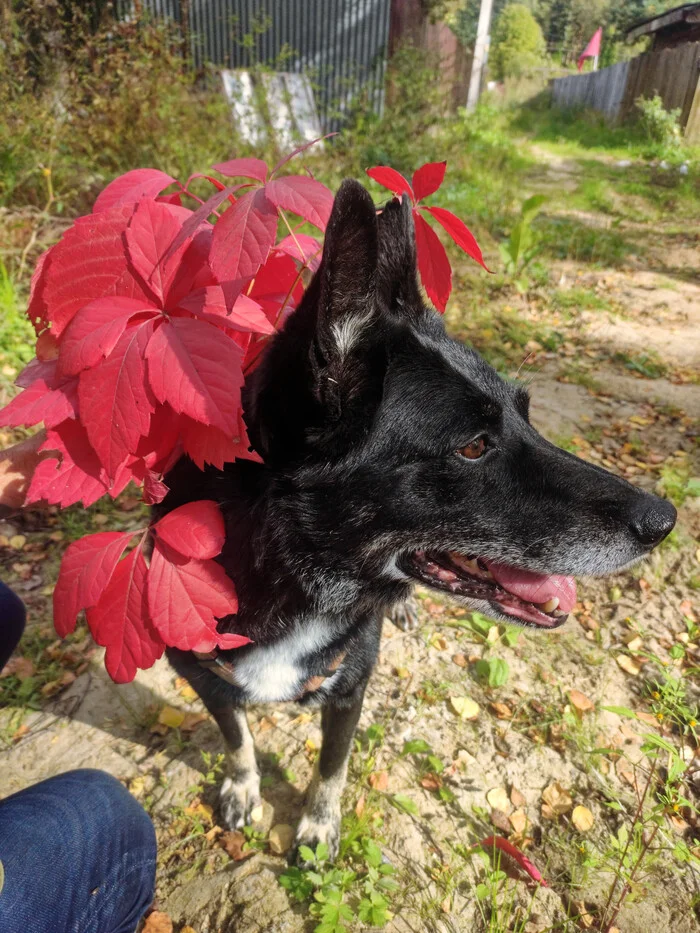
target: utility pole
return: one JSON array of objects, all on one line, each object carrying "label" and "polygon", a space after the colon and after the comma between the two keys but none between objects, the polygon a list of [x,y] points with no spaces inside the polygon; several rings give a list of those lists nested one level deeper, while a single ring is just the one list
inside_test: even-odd
[{"label": "utility pole", "polygon": [[479,99],[483,74],[488,55],[489,37],[493,0],[481,0],[480,12],[478,21],[477,34],[473,57],[467,103],[467,111],[473,111],[476,107]]}]

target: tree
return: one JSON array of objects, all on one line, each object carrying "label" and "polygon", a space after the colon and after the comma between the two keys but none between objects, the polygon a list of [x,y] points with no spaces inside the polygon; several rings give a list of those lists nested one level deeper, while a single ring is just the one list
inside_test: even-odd
[{"label": "tree", "polygon": [[546,54],[546,46],[542,31],[531,11],[523,3],[510,3],[502,10],[493,29],[490,61],[497,79],[521,76],[541,65]]}]

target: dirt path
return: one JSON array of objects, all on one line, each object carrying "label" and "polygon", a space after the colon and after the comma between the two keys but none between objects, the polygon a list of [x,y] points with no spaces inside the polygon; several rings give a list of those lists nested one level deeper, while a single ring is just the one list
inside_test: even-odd
[{"label": "dirt path", "polygon": [[[370,684],[345,802],[347,836],[376,839],[396,871],[398,890],[390,899],[389,931],[541,931],[585,929],[606,902],[625,831],[634,833],[636,799],[643,782],[642,734],[652,733],[675,746],[690,766],[696,745],[678,704],[672,709],[660,669],[684,685],[688,709],[697,703],[696,636],[700,500],[689,495],[681,507],[678,532],[646,566],[603,583],[584,583],[575,621],[546,637],[522,633],[513,636],[422,593],[420,630],[407,635],[386,623],[379,666]],[[163,661],[125,687],[115,687],[104,673],[100,652],[77,634],[66,648],[51,637],[49,603],[62,542],[80,521],[91,531],[106,521],[97,513],[75,515],[69,528],[59,518],[28,515],[0,526],[3,578],[21,592],[29,606],[30,636],[24,649],[34,675],[1,679],[12,686],[12,704],[0,713],[0,794],[71,768],[97,765],[122,779],[153,815],[160,839],[158,907],[170,915],[177,931],[187,924],[198,933],[284,933],[313,930],[318,922],[278,882],[286,862],[271,851],[269,829],[296,823],[320,738],[319,720],[293,706],[255,709],[250,718],[262,761],[265,805],[261,823],[246,841],[251,857],[237,862],[223,849],[216,805],[218,733],[198,702]],[[534,298],[521,306],[533,326],[563,327],[561,352],[553,354],[536,341],[529,370],[534,422],[551,438],[651,489],[662,481],[682,485],[699,470],[693,459],[700,386],[686,379],[700,351],[700,284],[644,269],[594,269],[563,263],[556,267],[564,291],[569,281],[603,296],[612,311],[591,310],[553,324]],[[682,861],[675,849],[696,844],[695,816],[686,806],[664,813],[657,852],[635,879],[615,924],[622,933],[697,930],[698,861]],[[532,891],[523,879],[498,876],[469,847],[493,833],[509,836],[530,855],[552,886]],[[653,346],[661,377],[648,379],[613,355],[636,361]],[[550,167],[576,187],[579,170],[568,162]],[[368,869],[351,846],[342,863],[363,873]],[[573,807],[585,807],[593,821],[587,830],[578,829]],[[114,519],[126,527],[136,519],[132,501]],[[465,696],[478,706],[474,719],[459,716]],[[405,753],[405,743],[419,740],[431,749]],[[683,792],[697,803],[698,787],[688,778]],[[352,887],[345,900],[356,905],[360,888]]]}]

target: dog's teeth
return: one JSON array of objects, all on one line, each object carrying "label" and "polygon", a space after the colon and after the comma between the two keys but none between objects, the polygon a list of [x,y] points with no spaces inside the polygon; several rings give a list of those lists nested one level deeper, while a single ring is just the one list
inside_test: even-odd
[{"label": "dog's teeth", "polygon": [[451,556],[453,561],[461,568],[471,573],[475,573],[479,572],[479,568],[476,559],[470,559],[458,554],[452,554]]},{"label": "dog's teeth", "polygon": [[559,598],[554,597],[544,603],[540,604],[539,608],[546,613],[551,613],[558,608],[559,604]]},{"label": "dog's teeth", "polygon": [[456,574],[451,571],[443,569],[438,569],[437,575],[440,580],[444,582],[452,582],[457,580]]},{"label": "dog's teeth", "polygon": [[554,616],[560,618],[564,617],[568,614],[567,613],[563,611],[556,609],[553,613]]},{"label": "dog's teeth", "polygon": [[425,569],[428,573],[433,574],[437,573],[440,569],[437,564],[428,561],[425,565]]}]

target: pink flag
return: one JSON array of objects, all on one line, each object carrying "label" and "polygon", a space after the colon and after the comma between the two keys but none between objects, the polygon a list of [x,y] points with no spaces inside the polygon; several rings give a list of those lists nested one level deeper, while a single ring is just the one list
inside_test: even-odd
[{"label": "pink flag", "polygon": [[585,58],[597,58],[600,54],[602,34],[602,27],[599,27],[594,34],[583,52],[579,58],[577,64],[579,73],[582,69]]}]

